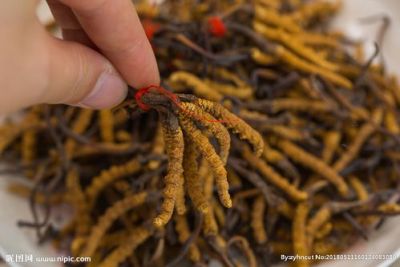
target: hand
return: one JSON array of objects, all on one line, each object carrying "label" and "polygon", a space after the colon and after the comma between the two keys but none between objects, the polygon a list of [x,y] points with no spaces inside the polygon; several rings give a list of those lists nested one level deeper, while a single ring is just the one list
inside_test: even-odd
[{"label": "hand", "polygon": [[127,91],[127,83],[136,88],[159,83],[159,76],[155,58],[133,5],[130,0],[47,0],[56,20],[62,29],[64,40],[58,39],[47,33],[36,17],[37,0],[1,0],[0,8],[0,114],[14,111],[21,108],[40,103],[61,103],[99,109],[114,106],[125,98]]}]

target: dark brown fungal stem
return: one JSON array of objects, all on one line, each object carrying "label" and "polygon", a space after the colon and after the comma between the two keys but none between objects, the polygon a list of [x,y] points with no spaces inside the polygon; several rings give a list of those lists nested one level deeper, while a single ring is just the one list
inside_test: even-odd
[{"label": "dark brown fungal stem", "polygon": [[35,229],[38,240],[41,240],[43,237],[41,230],[47,223],[50,206],[46,204],[45,213],[46,215],[42,222],[39,221],[39,216],[36,201],[36,195],[40,185],[43,180],[45,176],[46,164],[37,170],[37,171],[34,178],[35,184],[29,198],[29,205],[33,218],[33,222],[19,221],[17,223],[19,227],[32,227]]},{"label": "dark brown fungal stem", "polygon": [[355,82],[355,86],[358,87],[362,85],[366,78],[368,74],[368,71],[373,62],[380,53],[380,47],[378,43],[375,43],[375,49],[373,54],[372,55],[365,64],[361,68],[359,76]]},{"label": "dark brown fungal stem", "polygon": [[207,238],[207,242],[211,247],[218,255],[223,265],[227,267],[233,267],[235,266],[229,258],[226,252],[226,248],[221,248],[216,242],[216,238],[215,236],[211,236]]},{"label": "dark brown fungal stem", "polygon": [[[377,21],[382,23],[377,34],[375,41],[378,46],[379,47],[383,47],[385,38],[388,30],[389,30],[391,24],[391,20],[389,16],[385,14],[381,14],[383,15],[375,15],[370,17],[362,18],[360,21],[365,24],[374,23]],[[385,65],[385,61],[383,53],[381,53],[380,56],[380,64],[382,65],[383,69],[384,71],[386,67]]]},{"label": "dark brown fungal stem", "polygon": [[222,55],[219,55],[213,54],[196,44],[188,38],[182,34],[176,34],[175,39],[190,48],[194,51],[198,53],[208,59],[213,60],[214,63],[224,66],[226,66],[238,61],[242,61],[248,59],[249,56],[245,53],[245,49],[243,52],[239,51],[228,51]]},{"label": "dark brown fungal stem", "polygon": [[196,222],[195,229],[191,236],[190,237],[185,243],[182,248],[177,257],[170,262],[165,265],[167,267],[171,267],[178,266],[178,265],[188,252],[190,246],[195,242],[199,235],[201,231],[201,226],[203,222],[203,218],[202,214],[198,213],[196,215]]},{"label": "dark brown fungal stem", "polygon": [[363,228],[363,226],[361,226],[349,212],[344,212],[342,215],[354,228],[360,235],[365,241],[368,241],[368,234],[366,230],[366,229]]},{"label": "dark brown fungal stem", "polygon": [[267,202],[268,202],[269,206],[274,207],[278,205],[279,200],[260,176],[256,173],[250,171],[243,167],[239,160],[232,158],[230,158],[228,162],[229,166],[236,171],[245,178],[249,180],[255,187],[259,188],[259,189]]}]

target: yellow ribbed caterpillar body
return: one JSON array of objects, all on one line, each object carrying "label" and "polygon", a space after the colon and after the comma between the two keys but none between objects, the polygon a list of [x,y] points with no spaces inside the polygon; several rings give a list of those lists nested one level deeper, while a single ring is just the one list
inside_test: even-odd
[{"label": "yellow ribbed caterpillar body", "polygon": [[327,223],[326,223],[316,232],[315,233],[315,239],[319,240],[324,238],[326,237],[332,232],[333,228],[333,224],[329,222]]},{"label": "yellow ribbed caterpillar body", "polygon": [[385,112],[384,121],[385,127],[392,133],[397,135],[400,134],[400,129],[396,114],[391,110],[389,110]]},{"label": "yellow ribbed caterpillar body", "polygon": [[252,211],[252,220],[251,225],[253,229],[253,234],[256,241],[260,244],[267,242],[267,235],[264,223],[264,219],[266,207],[266,203],[263,197],[262,196],[258,196],[255,200],[253,204]]},{"label": "yellow ribbed caterpillar body", "polygon": [[163,201],[160,212],[153,222],[156,227],[161,227],[169,221],[173,213],[176,201],[177,195],[179,192],[181,184],[179,181],[183,176],[183,169],[182,165],[184,149],[184,140],[182,131],[178,124],[177,120],[170,119],[169,122],[165,122],[168,118],[164,117],[162,123],[163,134],[166,146],[165,149],[169,160],[167,174],[164,178]]},{"label": "yellow ribbed caterpillar body", "polygon": [[81,187],[79,178],[79,174],[75,168],[71,168],[67,175],[66,180],[66,187],[68,191],[67,200],[71,202],[75,209],[77,214],[77,226],[76,231],[78,235],[86,235],[90,228],[91,220],[89,216],[89,209],[87,201],[83,191]]},{"label": "yellow ribbed caterpillar body", "polygon": [[[158,125],[157,130],[155,134],[152,151],[152,153],[157,154],[163,154],[165,149],[165,141],[163,137],[162,126],[160,125],[162,124]],[[149,168],[152,169],[156,169],[159,167],[160,163],[160,162],[156,160],[153,160],[149,162]]]},{"label": "yellow ribbed caterpillar body", "polygon": [[219,77],[217,78],[228,81],[232,83],[238,87],[242,87],[240,88],[246,87],[247,83],[238,75],[233,72],[226,70],[228,69],[222,68],[217,68],[213,70],[213,73]]},{"label": "yellow ribbed caterpillar body", "polygon": [[178,191],[176,197],[175,203],[176,211],[179,215],[181,215],[185,214],[187,210],[185,202],[185,195],[186,191],[185,189],[186,185],[185,180],[183,175],[181,175],[178,180]]},{"label": "yellow ribbed caterpillar body", "polygon": [[367,189],[358,177],[354,176],[350,176],[349,178],[349,182],[357,196],[358,199],[362,201],[365,200],[367,200],[369,196],[368,190]]},{"label": "yellow ribbed caterpillar body", "polygon": [[131,255],[134,250],[149,238],[152,232],[148,229],[144,227],[139,227],[134,229],[128,238],[108,255],[101,263],[98,267],[116,267],[126,259],[130,255]]},{"label": "yellow ribbed caterpillar body", "polygon": [[180,71],[181,72],[176,72],[171,75],[169,79],[170,83],[181,83],[185,85],[189,86],[194,90],[196,94],[207,99],[214,101],[218,101],[222,99],[222,94],[213,90],[206,83],[202,81],[194,75],[186,72]]},{"label": "yellow ribbed caterpillar body", "polygon": [[[306,233],[306,225],[309,212],[310,208],[306,202],[302,202],[297,205],[293,221],[292,235],[293,243],[293,252],[301,256],[308,256],[310,253],[310,245]],[[301,259],[295,262],[296,266],[301,267],[311,266],[307,259]]]},{"label": "yellow ribbed caterpillar body", "polygon": [[203,190],[203,177],[199,175],[198,164],[197,159],[198,161],[198,153],[195,146],[187,141],[185,144],[185,149],[184,156],[185,160],[183,165],[184,171],[184,175],[187,187],[188,194],[192,202],[196,209],[197,209],[202,213],[207,213],[209,208],[209,204],[207,200],[206,196]]},{"label": "yellow ribbed caterpillar body", "polygon": [[86,241],[86,244],[81,254],[82,255],[89,256],[94,254],[100,241],[107,231],[111,226],[114,222],[118,218],[130,210],[143,204],[145,201],[148,195],[145,191],[140,193],[128,196],[121,200],[117,202],[112,206],[108,208],[106,212],[101,216],[96,224],[92,229],[91,232]]},{"label": "yellow ribbed caterpillar body", "polygon": [[260,171],[265,179],[276,186],[286,194],[294,201],[302,201],[308,199],[308,194],[305,192],[298,189],[289,183],[288,180],[272,169],[268,164],[257,157],[247,148],[245,147],[243,151],[243,156],[252,167]]},{"label": "yellow ribbed caterpillar body", "polygon": [[268,54],[262,52],[260,49],[256,48],[252,48],[251,51],[251,56],[253,60],[254,61],[259,64],[264,65],[271,65],[277,63],[278,60],[274,57]]},{"label": "yellow ribbed caterpillar body", "polygon": [[322,158],[324,162],[329,163],[331,162],[336,151],[339,145],[341,138],[341,133],[338,131],[328,131],[324,136],[324,141],[325,147],[323,151],[322,152]]},{"label": "yellow ribbed caterpillar body", "polygon": [[302,57],[317,65],[318,66],[330,71],[335,71],[338,67],[331,63],[327,61],[318,54],[311,49],[306,46],[297,38],[286,32],[282,30],[278,29],[274,29],[255,21],[253,24],[254,29],[262,34],[267,38],[278,42],[287,47]]},{"label": "yellow ribbed caterpillar body", "polygon": [[272,100],[264,100],[260,103],[267,105],[272,113],[277,113],[283,111],[303,112],[314,113],[324,113],[332,111],[332,106],[328,105],[323,101],[317,100],[304,99],[294,98],[279,98]]},{"label": "yellow ribbed caterpillar body", "polygon": [[298,33],[302,31],[301,29],[294,20],[290,17],[286,16],[282,16],[275,10],[271,8],[269,8],[259,4],[256,4],[255,11],[255,18],[265,23],[275,27],[280,28],[292,33]]},{"label": "yellow ribbed caterpillar body", "polygon": [[318,210],[312,217],[308,222],[306,229],[308,234],[312,237],[313,237],[318,230],[326,223],[329,221],[332,215],[331,209],[327,206],[324,206]]},{"label": "yellow ribbed caterpillar body", "polygon": [[[72,122],[71,129],[74,133],[79,134],[81,134],[88,128],[91,121],[93,114],[94,116],[94,111],[89,109],[82,109],[77,116],[77,118]],[[65,144],[65,147],[66,153],[68,157],[72,157],[73,153],[74,153],[77,146],[77,144],[75,140],[71,138],[68,138]]]},{"label": "yellow ribbed caterpillar body", "polygon": [[[21,147],[21,154],[22,162],[27,165],[31,164],[35,158],[36,157],[37,149],[37,140],[38,130],[34,128],[32,128],[27,130],[22,134]],[[40,122],[40,118],[42,106],[38,106],[33,108],[32,109],[26,116],[26,120],[34,124],[39,124]],[[29,177],[32,174],[28,172],[26,173]]]},{"label": "yellow ribbed caterpillar body", "polygon": [[200,152],[202,156],[208,163],[211,167],[215,178],[215,182],[217,186],[218,192],[220,199],[224,206],[231,207],[232,203],[228,190],[229,189],[229,185],[227,181],[227,173],[222,160],[216,153],[209,141],[194,124],[194,123],[186,118],[181,116],[180,119],[181,124],[190,141],[194,143],[196,147]]},{"label": "yellow ribbed caterpillar body", "polygon": [[15,124],[8,122],[3,123],[0,127],[0,155],[9,146],[23,133],[32,129],[36,128],[42,124],[42,123],[36,121],[32,121],[29,116],[24,118],[23,119],[20,123],[21,124]]},{"label": "yellow ribbed caterpillar body", "polygon": [[291,14],[290,15],[294,20],[304,25],[305,23],[305,25],[311,22],[311,20],[319,17],[322,18],[327,17],[331,14],[336,12],[340,7],[341,5],[341,1],[336,1],[332,2],[326,1],[313,1],[303,5],[297,10]]},{"label": "yellow ribbed caterpillar body", "polygon": [[205,80],[205,84],[207,85],[212,89],[224,95],[230,95],[239,99],[248,99],[252,97],[253,92],[251,88],[249,86],[245,85],[241,87],[238,87],[227,84],[217,82],[210,80]]},{"label": "yellow ribbed caterpillar body", "polygon": [[99,193],[106,187],[113,182],[123,177],[134,173],[140,170],[141,167],[139,162],[137,159],[133,159],[123,164],[112,166],[108,169],[104,170],[97,176],[93,178],[91,184],[86,188],[85,193],[91,206],[96,200]]},{"label": "yellow ribbed caterpillar body", "polygon": [[265,141],[265,146],[262,157],[266,162],[278,168],[288,176],[293,179],[296,184],[297,182],[298,184],[300,175],[299,175],[298,171],[291,161],[282,153],[278,150],[275,149],[271,147]]},{"label": "yellow ribbed caterpillar body", "polygon": [[360,149],[362,145],[366,140],[376,129],[380,124],[382,120],[383,114],[383,110],[380,108],[376,108],[372,114],[371,122],[367,122],[359,131],[354,141],[349,147],[347,151],[334,163],[333,168],[338,171],[341,171],[356,155]]},{"label": "yellow ribbed caterpillar body", "polygon": [[252,128],[240,118],[231,113],[222,106],[216,103],[201,99],[194,100],[194,104],[198,106],[212,115],[216,118],[222,121],[226,127],[236,134],[243,140],[245,140],[251,144],[257,156],[261,155],[263,150],[264,144],[263,140],[259,133]]},{"label": "yellow ribbed caterpillar body", "polygon": [[101,136],[103,141],[108,143],[112,143],[114,140],[114,117],[112,111],[108,109],[104,109],[104,110],[99,111],[99,123]]},{"label": "yellow ribbed caterpillar body", "polygon": [[299,147],[289,141],[284,140],[280,140],[275,144],[285,153],[294,160],[313,170],[317,173],[325,178],[330,182],[335,185],[342,196],[347,196],[349,192],[349,189],[343,178],[336,173],[332,168],[327,165],[322,161],[310,154],[306,152]]},{"label": "yellow ribbed caterpillar body", "polygon": [[193,104],[189,103],[182,103],[182,108],[188,112],[188,117],[193,115],[195,119],[196,118],[203,118],[197,121],[199,124],[204,125],[211,134],[217,139],[219,146],[220,153],[219,154],[223,162],[226,163],[229,153],[230,146],[231,140],[228,130],[220,123],[213,117],[209,114],[203,111],[198,107]]},{"label": "yellow ribbed caterpillar body", "polygon": [[210,170],[209,171],[209,166],[207,162],[203,159],[201,162],[198,173],[199,173],[199,176],[203,182],[204,197],[205,197],[207,202],[208,208],[208,212],[203,215],[204,217],[203,228],[203,232],[205,236],[216,236],[218,233],[218,225],[215,216],[213,204],[214,204],[213,189],[214,181],[214,177]]},{"label": "yellow ribbed caterpillar body", "polygon": [[282,46],[277,46],[276,53],[281,60],[285,63],[294,68],[300,71],[307,73],[314,73],[319,75],[325,78],[333,83],[343,87],[344,88],[349,89],[353,88],[351,82],[346,78],[336,73],[326,69],[323,69],[308,62],[299,57],[284,47]]}]

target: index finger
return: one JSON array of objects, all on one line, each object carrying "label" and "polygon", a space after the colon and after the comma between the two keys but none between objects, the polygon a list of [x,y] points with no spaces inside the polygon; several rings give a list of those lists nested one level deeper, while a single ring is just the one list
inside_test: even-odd
[{"label": "index finger", "polygon": [[79,0],[59,0],[64,4],[70,7],[74,13],[82,27],[91,39],[105,56],[110,60],[129,84],[136,88],[159,83],[159,77],[158,68],[152,48],[147,38],[134,6],[130,0],[89,0],[85,1]]}]

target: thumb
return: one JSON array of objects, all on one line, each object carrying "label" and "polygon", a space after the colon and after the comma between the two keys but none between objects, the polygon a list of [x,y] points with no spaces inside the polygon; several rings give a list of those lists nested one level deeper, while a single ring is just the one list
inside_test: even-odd
[{"label": "thumb", "polygon": [[117,105],[126,97],[127,91],[127,86],[119,74],[108,60],[100,54],[93,50],[83,45],[77,43],[60,40],[49,36],[47,43],[48,59],[49,59],[48,72],[49,74],[46,89],[43,93],[42,100],[47,103],[61,103],[96,109],[108,108]]}]

